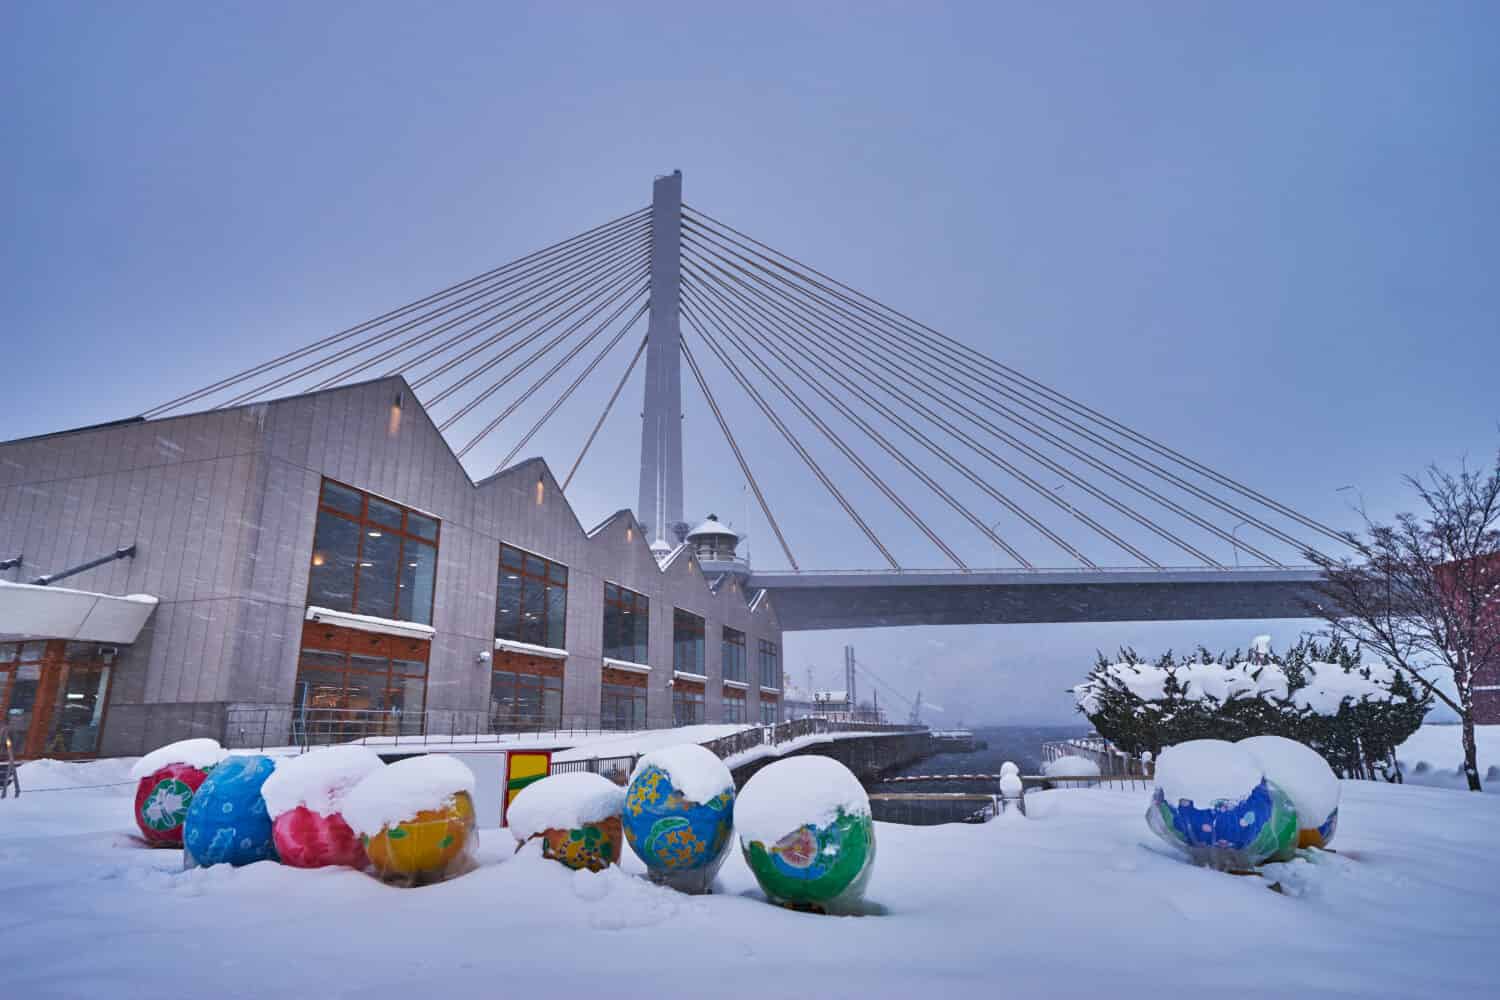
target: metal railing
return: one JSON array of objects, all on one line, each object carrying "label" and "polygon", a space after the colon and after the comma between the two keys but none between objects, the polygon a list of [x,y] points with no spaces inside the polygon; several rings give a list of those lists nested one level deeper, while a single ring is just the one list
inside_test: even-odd
[{"label": "metal railing", "polygon": [[492,743],[516,736],[551,736],[560,739],[628,730],[632,727],[610,724],[610,720],[573,717],[568,721],[556,718],[497,716],[485,711],[433,709],[422,712],[358,709],[296,709],[288,705],[236,706],[226,709],[222,743],[232,749],[260,749],[283,746],[309,747],[346,743],[399,746],[462,743]]},{"label": "metal railing", "polygon": [[1026,776],[1026,782],[1045,783],[1061,787],[1089,786],[1150,787],[1154,781],[1154,762],[1148,757],[1135,757],[1116,747],[1105,738],[1093,735],[1059,741],[1049,741],[1042,744],[1041,753],[1044,766],[1064,756],[1082,757],[1095,763],[1101,772],[1098,776]]}]

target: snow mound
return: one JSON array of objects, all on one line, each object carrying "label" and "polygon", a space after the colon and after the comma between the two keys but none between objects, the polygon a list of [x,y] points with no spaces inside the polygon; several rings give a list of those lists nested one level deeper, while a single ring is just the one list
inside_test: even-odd
[{"label": "snow mound", "polygon": [[382,828],[411,818],[421,811],[440,809],[460,791],[473,795],[476,781],[471,770],[456,758],[442,754],[430,754],[402,760],[370,773],[345,795],[341,804],[342,816],[355,833],[370,836],[378,834]]},{"label": "snow mound", "polygon": [[133,775],[130,760],[108,758],[84,761],[71,761],[43,758],[22,762],[18,766],[18,775],[23,792],[57,789],[68,789],[127,784],[139,780]]},{"label": "snow mound", "polygon": [[172,743],[159,748],[145,755],[132,767],[130,776],[138,780],[151,774],[163,767],[177,763],[185,764],[203,770],[220,763],[229,753],[213,738],[193,738]]},{"label": "snow mound", "polygon": [[832,758],[810,755],[779,760],[758,771],[738,794],[735,804],[735,825],[743,845],[756,840],[769,846],[806,825],[821,827],[831,823],[842,810],[846,815],[871,815],[868,795],[850,770]]},{"label": "snow mound", "polygon": [[1339,805],[1341,790],[1339,779],[1321,755],[1302,743],[1276,735],[1262,735],[1241,740],[1236,744],[1250,752],[1268,779],[1278,785],[1290,798],[1304,828],[1320,826]]},{"label": "snow mound", "polygon": [[1190,741],[1163,749],[1156,766],[1155,783],[1168,803],[1177,804],[1185,800],[1203,810],[1216,801],[1240,802],[1264,779],[1263,771],[1250,751],[1241,746],[1226,741],[1205,739]]},{"label": "snow mound", "polygon": [[1045,764],[1042,769],[1044,775],[1054,777],[1099,777],[1101,773],[1099,766],[1093,761],[1085,757],[1074,755],[1064,755]]},{"label": "snow mound", "polygon": [[374,751],[362,746],[349,745],[324,747],[281,762],[262,787],[262,794],[273,819],[302,805],[323,816],[339,813],[342,799],[369,774],[384,767],[384,763]]},{"label": "snow mound", "polygon": [[632,783],[648,766],[654,766],[667,773],[674,788],[687,800],[699,803],[707,802],[722,792],[734,789],[733,777],[726,765],[710,751],[698,744],[678,744],[649,752],[641,757],[631,775]]},{"label": "snow mound", "polygon": [[625,790],[602,776],[587,772],[568,772],[547,777],[524,788],[511,803],[507,812],[507,822],[517,842],[523,842],[548,829],[575,829],[619,815],[623,808]]}]

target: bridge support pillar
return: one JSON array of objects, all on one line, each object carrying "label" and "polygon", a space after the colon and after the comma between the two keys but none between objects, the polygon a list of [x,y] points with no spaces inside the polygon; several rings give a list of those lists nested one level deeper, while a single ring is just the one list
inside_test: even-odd
[{"label": "bridge support pillar", "polygon": [[651,282],[642,425],[639,503],[636,513],[651,543],[663,542],[672,547],[679,541],[674,532],[683,519],[680,293],[681,217],[681,171],[675,171],[654,181],[651,223]]}]

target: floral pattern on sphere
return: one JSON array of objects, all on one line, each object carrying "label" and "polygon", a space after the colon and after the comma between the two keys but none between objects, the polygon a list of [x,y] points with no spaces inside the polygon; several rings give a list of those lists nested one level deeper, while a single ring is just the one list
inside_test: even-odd
[{"label": "floral pattern on sphere", "polygon": [[1289,798],[1278,786],[1268,780],[1263,779],[1239,801],[1219,800],[1201,808],[1186,798],[1175,804],[1167,802],[1161,790],[1156,790],[1146,815],[1148,826],[1161,838],[1187,855],[1194,863],[1223,870],[1245,870],[1268,861],[1290,860],[1295,854],[1299,839],[1298,818]]},{"label": "floral pattern on sphere", "polygon": [[769,846],[757,840],[742,843],[742,851],[749,867],[769,900],[782,905],[828,911],[848,908],[861,898],[872,871],[875,854],[874,826],[870,815],[849,815],[840,809],[833,820],[823,825],[806,824]]},{"label": "floral pattern on sphere", "polygon": [[192,799],[207,777],[210,769],[203,769],[184,763],[167,764],[139,780],[134,802],[134,815],[137,826],[146,842],[155,847],[170,847],[179,848],[183,846],[183,828]]},{"label": "floral pattern on sphere", "polygon": [[619,861],[623,833],[621,819],[616,815],[572,829],[548,829],[537,835],[542,839],[542,856],[557,861],[570,869],[598,872]]},{"label": "floral pattern on sphere", "polygon": [[274,770],[275,763],[271,758],[257,755],[230,756],[217,765],[198,789],[189,806],[184,826],[184,845],[186,860],[190,865],[209,866],[219,864],[241,866],[264,860],[277,860],[272,831],[272,823],[260,788]]},{"label": "floral pattern on sphere", "polygon": [[424,810],[398,823],[385,826],[375,835],[362,837],[362,845],[376,874],[386,880],[416,885],[439,881],[469,869],[475,841],[475,814],[471,798],[467,792],[461,791],[451,796],[440,808]]},{"label": "floral pattern on sphere", "polygon": [[654,879],[692,891],[705,891],[726,856],[733,824],[734,791],[730,787],[702,804],[685,798],[674,786],[669,773],[654,765],[648,765],[632,781],[627,792],[623,820],[625,836]]}]

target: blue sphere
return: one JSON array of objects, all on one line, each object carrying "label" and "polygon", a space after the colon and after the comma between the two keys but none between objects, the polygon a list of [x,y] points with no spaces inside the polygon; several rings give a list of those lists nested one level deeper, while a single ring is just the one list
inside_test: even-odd
[{"label": "blue sphere", "polygon": [[272,836],[272,821],[261,793],[262,785],[275,769],[275,762],[268,756],[230,756],[214,768],[192,799],[184,824],[184,847],[186,860],[190,865],[207,866],[222,864],[241,866],[264,860],[279,860]]},{"label": "blue sphere", "polygon": [[633,849],[646,865],[651,879],[688,891],[705,893],[727,854],[733,826],[734,785],[701,804],[687,799],[676,789],[668,772],[650,763],[635,776],[628,789],[622,817],[624,832]]}]

